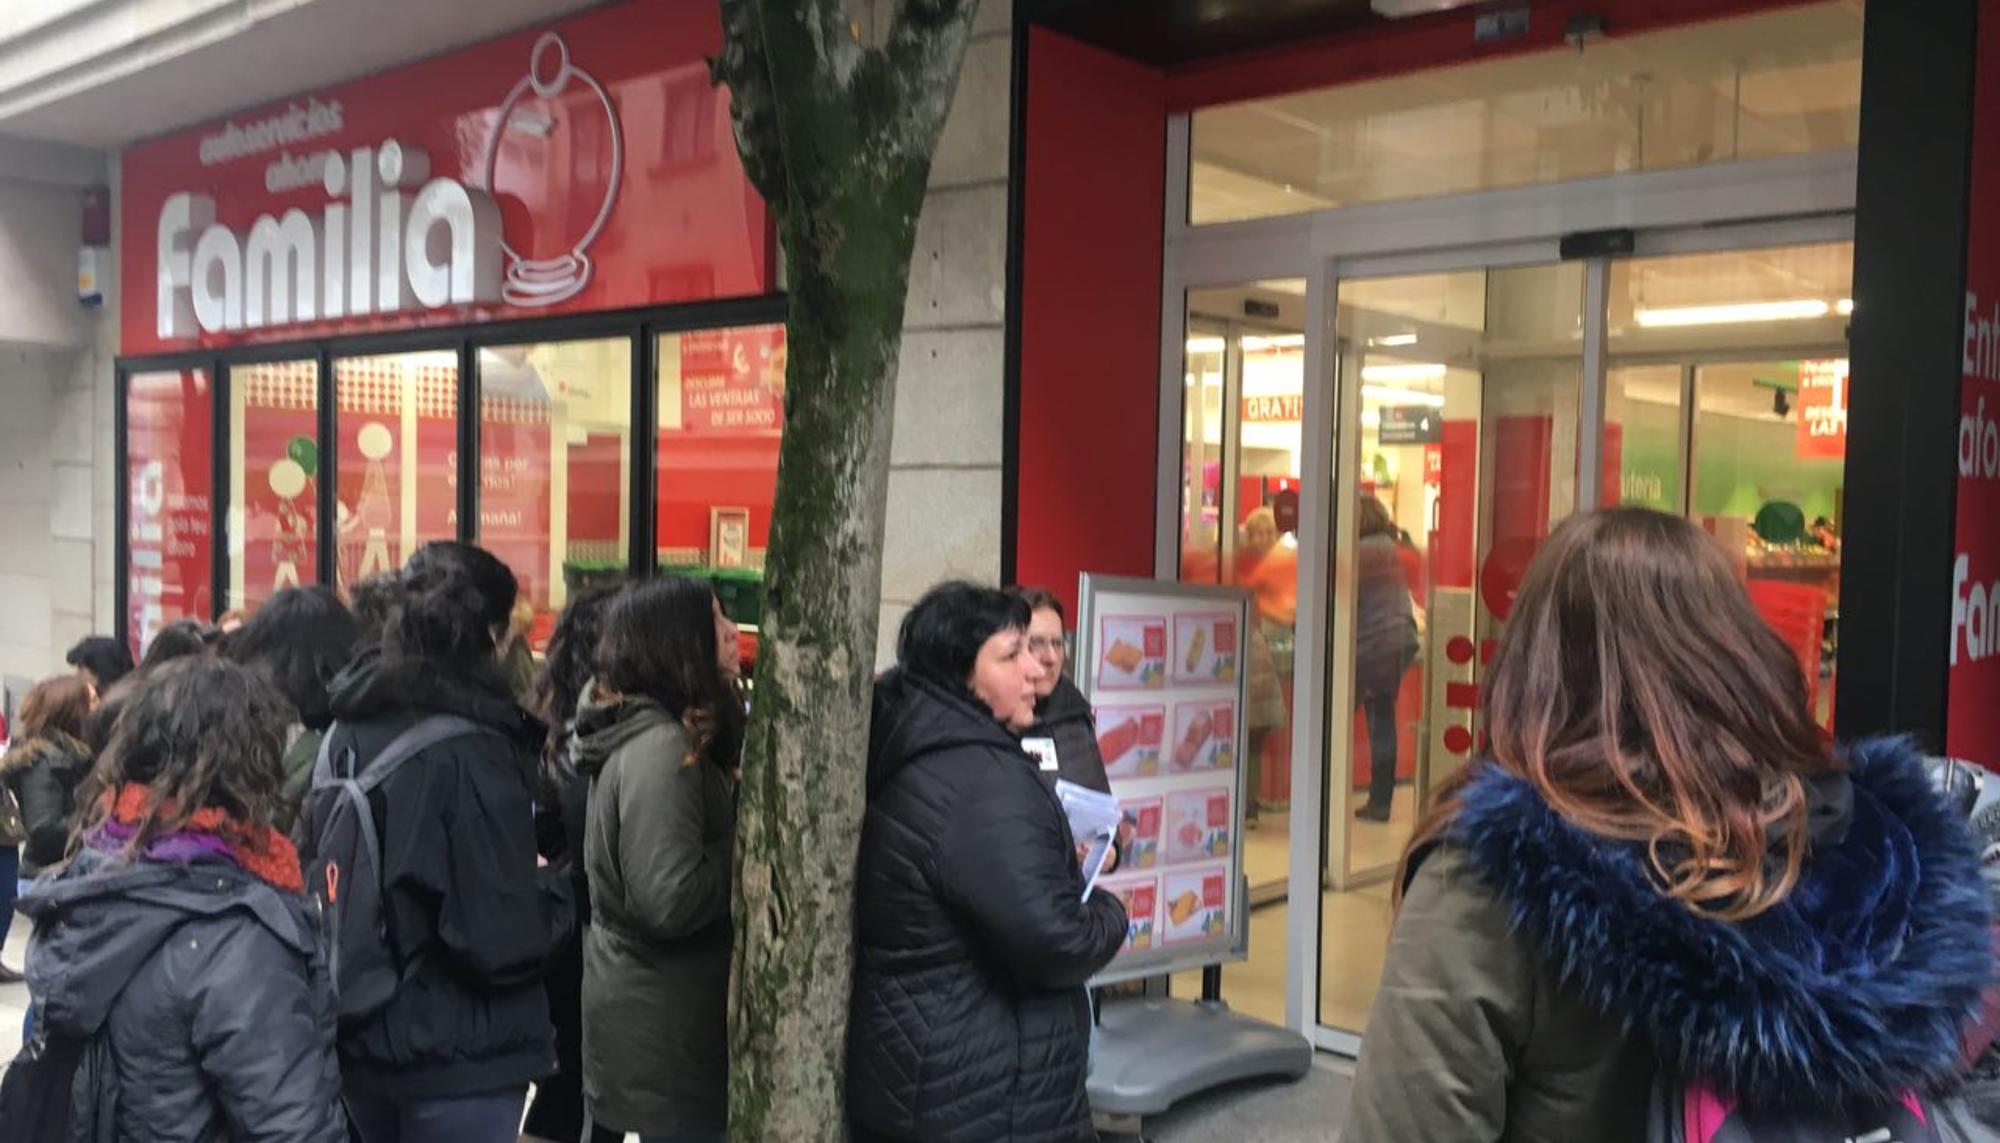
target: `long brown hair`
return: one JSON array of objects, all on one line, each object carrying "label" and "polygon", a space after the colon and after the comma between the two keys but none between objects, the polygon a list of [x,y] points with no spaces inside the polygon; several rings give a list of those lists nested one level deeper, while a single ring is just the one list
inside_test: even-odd
[{"label": "long brown hair", "polygon": [[23,742],[60,735],[79,744],[85,738],[92,709],[92,690],[89,681],[76,674],[46,679],[36,684],[24,697],[19,713],[18,739]]},{"label": "long brown hair", "polygon": [[[1797,660],[1757,614],[1721,545],[1681,518],[1641,509],[1619,508],[1572,517],[1551,534],[1527,571],[1484,686],[1483,716],[1492,764],[1527,782],[1564,820],[1606,839],[1644,844],[1663,893],[1696,911],[1732,922],[1753,917],[1782,902],[1797,882],[1807,845],[1806,780],[1841,767],[1808,710],[1806,684]],[[1444,783],[1404,853],[1405,874],[1412,855],[1450,830],[1471,766]]]},{"label": "long brown hair", "polygon": [[281,805],[282,755],[292,711],[258,671],[203,656],[169,662],[139,682],[127,701],[104,753],[78,792],[79,818],[72,845],[113,815],[116,800],[128,783],[147,787],[146,812],[127,848],[128,855],[142,852],[154,839],[178,831],[197,811],[221,808],[236,831],[252,835],[271,825]]}]

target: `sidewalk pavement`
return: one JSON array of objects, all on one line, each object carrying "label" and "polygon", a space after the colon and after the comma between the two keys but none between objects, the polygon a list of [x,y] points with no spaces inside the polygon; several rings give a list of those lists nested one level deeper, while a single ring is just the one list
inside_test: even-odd
[{"label": "sidewalk pavement", "polygon": [[1240,1085],[1193,1098],[1164,1115],[1146,1120],[1144,1137],[1152,1143],[1292,1143],[1337,1141],[1345,1115],[1352,1079],[1352,1062],[1320,1053],[1306,1077],[1296,1083],[1260,1083]]},{"label": "sidewalk pavement", "polygon": [[[1149,1143],[1294,1143],[1337,1139],[1337,1125],[1343,1121],[1351,1082],[1351,1064],[1321,1053],[1306,1077],[1295,1084],[1245,1084],[1197,1097],[1170,1112],[1148,1120],[1144,1126]],[[0,985],[0,1069],[17,1054],[28,999],[25,985]],[[18,968],[29,934],[25,919],[18,917],[4,946],[4,961]]]}]

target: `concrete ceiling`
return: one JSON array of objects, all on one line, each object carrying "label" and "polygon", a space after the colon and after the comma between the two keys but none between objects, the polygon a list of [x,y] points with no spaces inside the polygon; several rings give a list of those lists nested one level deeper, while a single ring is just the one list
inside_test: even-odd
[{"label": "concrete ceiling", "polygon": [[0,71],[0,135],[94,148],[110,148],[218,118],[286,96],[357,78],[593,6],[601,0],[49,0],[64,11],[54,19],[12,27],[1,24]]}]

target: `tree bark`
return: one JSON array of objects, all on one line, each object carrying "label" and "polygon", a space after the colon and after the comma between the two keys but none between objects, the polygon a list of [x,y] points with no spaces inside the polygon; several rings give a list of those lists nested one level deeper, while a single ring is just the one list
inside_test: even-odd
[{"label": "tree bark", "polygon": [[857,43],[841,0],[721,0],[726,43],[713,72],[731,88],[733,121],[746,170],[774,212],[789,274],[785,426],[766,567],[766,601],[739,819],[731,1012],[731,1139],[776,1143],[844,1140],[845,1035],[853,957],[853,882],[861,821],[895,385],[911,252],[935,146],[953,97],[977,0],[900,0],[894,29],[880,50]]}]

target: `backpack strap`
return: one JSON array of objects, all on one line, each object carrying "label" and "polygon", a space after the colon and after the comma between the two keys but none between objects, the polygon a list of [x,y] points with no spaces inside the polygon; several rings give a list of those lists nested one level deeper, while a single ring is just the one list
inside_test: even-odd
[{"label": "backpack strap", "polygon": [[[431,714],[402,731],[368,761],[358,774],[351,777],[364,793],[379,787],[412,759],[431,747],[455,738],[495,733],[490,728],[455,715]],[[321,760],[326,761],[326,749],[323,743]]]}]

